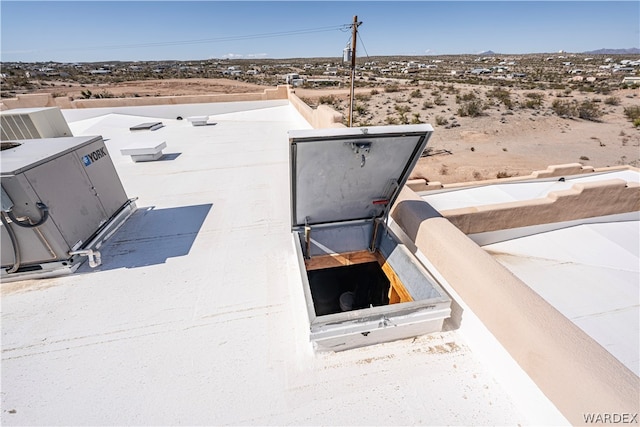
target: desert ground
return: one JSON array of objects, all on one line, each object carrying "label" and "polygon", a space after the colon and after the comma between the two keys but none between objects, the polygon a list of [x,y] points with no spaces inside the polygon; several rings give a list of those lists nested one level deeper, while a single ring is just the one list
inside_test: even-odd
[{"label": "desert ground", "polygon": [[[409,85],[397,84],[390,86],[381,82],[379,86],[355,89],[354,126],[381,125],[396,123],[430,123],[435,131],[429,145],[428,155],[420,159],[411,176],[444,183],[481,180],[528,174],[554,164],[575,163],[597,167],[624,165],[640,166],[640,127],[635,127],[624,113],[624,107],[640,106],[640,89],[616,89],[605,95],[576,91],[507,89],[507,93],[495,93],[492,86],[461,84],[436,84],[427,82]],[[150,96],[261,92],[265,86],[229,79],[168,79],[124,82],[105,85],[66,85],[59,87],[54,84],[37,92],[58,93],[63,90],[66,96],[80,98],[83,91],[89,90],[93,93],[107,93],[111,96]],[[349,101],[349,88],[316,89],[295,88],[295,94],[313,107],[321,103],[329,104],[348,118]],[[562,117],[555,113],[552,106],[554,100],[579,103],[590,100],[601,115],[591,120],[574,117]],[[474,100],[483,107],[479,115],[472,117],[459,110]]]}]

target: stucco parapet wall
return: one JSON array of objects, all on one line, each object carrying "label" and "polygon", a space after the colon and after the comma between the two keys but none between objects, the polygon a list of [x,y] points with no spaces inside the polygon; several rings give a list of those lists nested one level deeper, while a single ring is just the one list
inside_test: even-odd
[{"label": "stucco parapet wall", "polygon": [[50,94],[39,94],[19,95],[15,98],[2,100],[2,109],[46,107],[58,106],[62,109],[119,107],[165,105],[172,105],[206,103],[269,100],[288,99],[288,90],[286,85],[280,85],[275,88],[269,88],[260,93],[216,94],[173,96],[118,98],[80,99],[72,100],[68,97],[54,97]]},{"label": "stucco parapet wall", "polygon": [[337,128],[346,127],[343,123],[344,116],[329,106],[325,105],[320,105],[315,109],[309,106],[296,95],[294,90],[289,89],[288,96],[290,102],[297,110],[311,125],[314,129],[327,128]]},{"label": "stucco parapet wall", "polygon": [[588,413],[635,413],[639,411],[640,380],[636,375],[529,287],[500,264],[405,185],[391,212],[392,217],[466,304],[541,390],[573,425],[585,424],[583,416]]},{"label": "stucco parapet wall", "polygon": [[0,106],[1,111],[17,108],[28,108],[51,107],[57,106],[55,100],[59,98],[55,98],[50,94],[22,94],[17,96],[14,98],[3,98]]},{"label": "stucco parapet wall", "polygon": [[553,223],[632,212],[640,211],[640,184],[633,182],[627,182],[621,179],[611,179],[600,181],[574,184],[569,190],[551,192],[544,198],[455,209],[439,212],[465,234],[470,234],[509,229],[528,226]]},{"label": "stucco parapet wall", "polygon": [[442,184],[438,182],[429,182],[424,178],[413,179],[407,182],[407,186],[417,192],[442,189],[443,188],[450,189],[480,185],[489,185],[497,183],[515,182],[536,179],[558,177],[563,177],[590,173],[612,169],[627,169],[628,167],[622,167],[604,168],[596,169],[591,166],[584,166],[579,163],[570,163],[572,164],[552,165],[548,166],[547,169],[540,171],[533,171],[530,175],[491,179],[479,181],[472,181],[456,183]]}]

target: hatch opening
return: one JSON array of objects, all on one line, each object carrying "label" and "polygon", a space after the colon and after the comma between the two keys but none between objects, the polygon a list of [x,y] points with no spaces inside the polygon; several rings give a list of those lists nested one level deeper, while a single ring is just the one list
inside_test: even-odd
[{"label": "hatch opening", "polygon": [[404,302],[414,301],[394,271],[379,252],[358,251],[353,253],[327,255],[312,258],[305,263],[315,314],[319,316]]}]

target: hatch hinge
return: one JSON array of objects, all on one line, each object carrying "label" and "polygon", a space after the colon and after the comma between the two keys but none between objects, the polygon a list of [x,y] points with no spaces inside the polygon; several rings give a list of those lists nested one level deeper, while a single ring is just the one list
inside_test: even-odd
[{"label": "hatch hinge", "polygon": [[311,246],[311,228],[308,223],[309,221],[309,217],[305,217],[305,225],[304,229],[305,241],[305,250],[304,257],[305,259],[309,259],[311,258],[310,254]]}]

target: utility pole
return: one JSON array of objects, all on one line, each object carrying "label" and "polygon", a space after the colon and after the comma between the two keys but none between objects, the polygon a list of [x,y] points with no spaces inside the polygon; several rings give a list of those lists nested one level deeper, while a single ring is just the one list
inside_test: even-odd
[{"label": "utility pole", "polygon": [[358,26],[362,24],[362,22],[358,22],[357,15],[353,17],[352,32],[352,41],[351,46],[352,50],[351,55],[351,78],[350,99],[350,103],[348,123],[349,127],[352,127],[353,110],[354,102],[354,90],[355,76],[356,54],[356,48],[357,30]]}]

